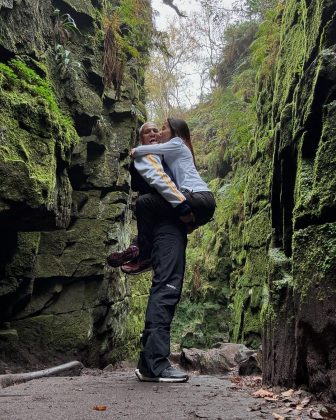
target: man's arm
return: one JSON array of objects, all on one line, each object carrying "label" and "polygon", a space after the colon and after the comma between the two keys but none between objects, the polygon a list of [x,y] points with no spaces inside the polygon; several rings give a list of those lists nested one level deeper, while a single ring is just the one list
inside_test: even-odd
[{"label": "man's arm", "polygon": [[159,156],[155,155],[147,154],[148,155],[135,159],[134,164],[135,168],[150,186],[156,189],[159,194],[168,202],[171,204],[179,216],[184,216],[191,213],[191,209],[185,197],[177,188],[175,184],[167,174],[165,173]]}]

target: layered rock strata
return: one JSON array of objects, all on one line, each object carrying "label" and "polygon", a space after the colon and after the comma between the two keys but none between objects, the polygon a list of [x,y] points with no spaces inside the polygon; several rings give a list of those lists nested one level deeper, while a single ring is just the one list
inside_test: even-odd
[{"label": "layered rock strata", "polygon": [[[125,75],[119,93],[113,86],[105,87],[103,77],[104,33],[103,28],[104,2],[96,1],[58,0],[52,1],[0,1],[0,171],[1,175],[0,196],[0,226],[2,241],[2,251],[0,257],[0,348],[2,360],[30,365],[35,363],[50,364],[53,359],[67,359],[75,356],[95,365],[103,365],[126,357],[125,343],[139,340],[137,330],[131,335],[126,317],[131,291],[118,270],[110,270],[104,262],[109,250],[125,246],[129,239],[129,205],[128,150],[135,140],[135,130],[138,123],[139,89],[142,82],[137,69],[126,63]],[[73,19],[78,29],[72,31],[63,26],[67,16]],[[66,38],[65,44],[57,47],[59,32]],[[56,29],[56,16],[60,16],[60,23]]]},{"label": "layered rock strata", "polygon": [[335,6],[332,2],[319,1],[307,3],[288,1],[282,19],[280,47],[277,63],[273,96],[265,95],[263,110],[271,102],[271,112],[268,119],[274,145],[271,198],[272,230],[272,240],[268,253],[269,262],[268,287],[269,291],[263,342],[264,362],[264,381],[282,385],[306,385],[314,392],[323,393],[334,399],[336,398],[335,311],[336,295],[336,157],[335,127],[336,91],[336,54],[334,29],[336,24]]}]

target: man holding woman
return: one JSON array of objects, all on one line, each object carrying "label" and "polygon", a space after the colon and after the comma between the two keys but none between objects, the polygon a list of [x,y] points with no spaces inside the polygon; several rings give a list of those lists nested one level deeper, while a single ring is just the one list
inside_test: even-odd
[{"label": "man holding woman", "polygon": [[[132,154],[135,159],[134,165],[136,170],[150,186],[159,193],[144,193],[137,199],[136,208],[138,227],[138,256],[133,261],[122,265],[123,271],[130,273],[139,272],[139,266],[153,265],[154,274],[146,314],[145,327],[142,337],[142,349],[136,373],[139,379],[144,381],[181,382],[187,381],[188,377],[185,373],[171,367],[168,358],[170,351],[170,327],[174,314],[176,305],[180,299],[185,266],[185,252],[187,241],[187,232],[210,221],[215,209],[215,202],[212,194],[196,170],[188,125],[182,120],[168,118],[163,125],[161,133],[161,144],[155,144],[154,134],[157,129],[153,123],[145,123],[140,130],[140,138],[143,145],[132,150]],[[109,264],[113,263],[113,255],[120,260],[128,258],[127,251],[111,254]],[[133,171],[131,184],[137,175]]]}]

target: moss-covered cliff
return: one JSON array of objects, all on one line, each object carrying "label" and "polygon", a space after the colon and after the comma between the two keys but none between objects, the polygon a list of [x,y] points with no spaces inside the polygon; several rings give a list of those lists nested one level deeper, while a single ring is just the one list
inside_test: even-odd
[{"label": "moss-covered cliff", "polygon": [[333,30],[336,20],[333,2],[318,1],[307,4],[290,0],[283,11],[279,54],[277,59],[273,95],[265,94],[265,103],[271,103],[271,114],[268,119],[273,135],[274,146],[271,203],[273,235],[269,253],[270,266],[268,281],[270,296],[265,324],[264,345],[264,379],[270,382],[289,385],[296,384],[307,384],[313,391],[327,393],[332,399],[336,397],[334,348],[336,343],[334,330],[336,290],[335,286],[336,274],[336,164],[335,119],[334,114],[336,81],[335,74],[335,36]]},{"label": "moss-covered cliff", "polygon": [[[264,382],[290,386],[305,384],[313,391],[324,393],[335,400],[335,327],[336,223],[335,98],[335,12],[333,3],[321,0],[306,2],[292,0],[279,5],[268,13],[257,34],[250,42],[249,58],[229,82],[191,115],[196,143],[200,145],[199,162],[217,195],[218,205],[214,221],[193,234],[189,256],[191,265],[187,277],[185,294],[175,329],[175,339],[186,345],[212,345],[220,338],[229,338],[256,347],[262,342]],[[186,316],[197,303],[200,321],[195,326]],[[206,307],[214,307],[216,317],[208,313]],[[256,83],[256,97],[252,92]],[[229,301],[229,311],[224,307]]]},{"label": "moss-covered cliff", "polygon": [[[132,329],[126,315],[133,298],[124,276],[117,270],[110,270],[104,262],[110,250],[125,246],[129,238],[129,206],[128,151],[135,139],[135,131],[142,114],[142,84],[151,15],[147,2],[130,2],[61,0],[49,1],[14,1],[0,3],[0,171],[1,175],[0,198],[0,223],[2,251],[0,258],[0,348],[2,361],[14,360],[20,364],[49,363],[55,358],[62,359],[77,356],[92,364],[101,365],[127,358],[125,343],[138,342],[139,325]],[[115,53],[115,63],[107,61]],[[146,26],[141,20],[147,14]],[[139,294],[134,287],[133,294]]]}]

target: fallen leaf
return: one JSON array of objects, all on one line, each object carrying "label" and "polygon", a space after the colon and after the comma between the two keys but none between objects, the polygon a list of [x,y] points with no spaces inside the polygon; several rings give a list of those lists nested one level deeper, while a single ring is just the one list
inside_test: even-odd
[{"label": "fallen leaf", "polygon": [[93,409],[97,411],[106,411],[107,407],[108,406],[102,405],[95,405]]},{"label": "fallen leaf", "polygon": [[266,390],[262,388],[257,391],[256,391],[251,395],[258,398],[273,397],[274,397],[274,393],[270,391]]},{"label": "fallen leaf", "polygon": [[265,397],[263,398],[267,401],[272,401],[270,402],[274,401],[277,401],[278,399],[279,398],[275,395],[272,397]]},{"label": "fallen leaf", "polygon": [[301,400],[299,404],[303,406],[304,407],[305,407],[310,403],[311,399],[311,397],[309,396],[307,397],[305,397],[302,401]]},{"label": "fallen leaf", "polygon": [[274,412],[272,414],[275,419],[280,420],[285,420],[285,417],[282,416]]},{"label": "fallen leaf", "polygon": [[231,380],[231,382],[238,384],[242,382],[242,378],[239,376],[235,377],[234,376]]},{"label": "fallen leaf", "polygon": [[307,414],[308,414],[310,418],[315,419],[319,419],[317,420],[323,419],[323,416],[316,410],[312,408],[310,408],[309,410],[308,408]]},{"label": "fallen leaf", "polygon": [[249,377],[250,380],[254,382],[260,382],[262,381],[262,377],[260,376],[253,376]]},{"label": "fallen leaf", "polygon": [[293,410],[292,408],[285,408],[287,409],[283,409],[283,412],[286,414],[288,414],[294,411]]},{"label": "fallen leaf", "polygon": [[284,406],[285,405],[287,407],[295,408],[299,405],[299,401],[288,401],[290,402],[285,402]]},{"label": "fallen leaf", "polygon": [[292,397],[293,393],[294,395],[294,390],[292,389],[290,389],[281,393],[281,396],[284,397],[289,398],[287,397]]}]

